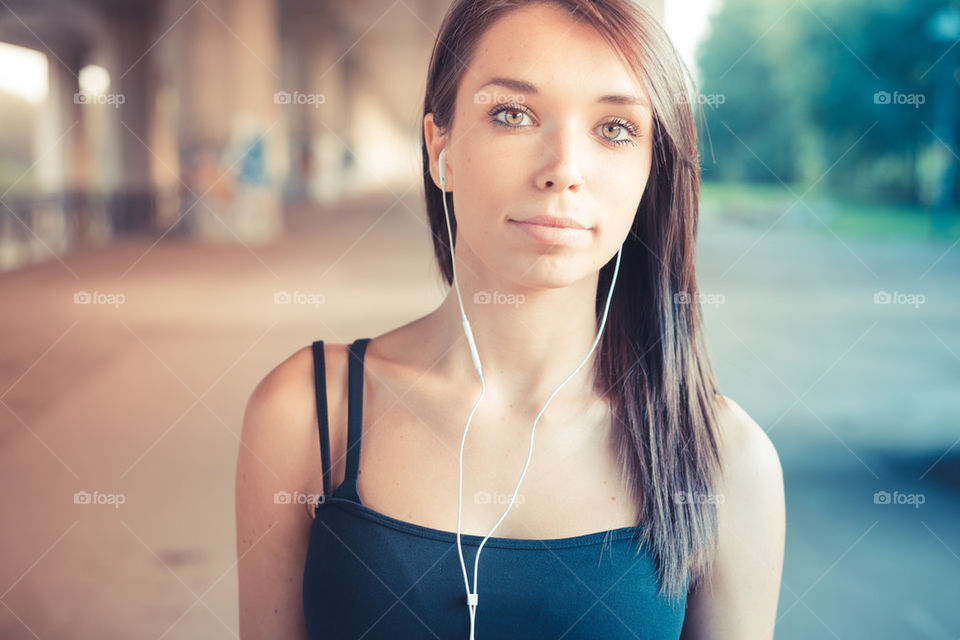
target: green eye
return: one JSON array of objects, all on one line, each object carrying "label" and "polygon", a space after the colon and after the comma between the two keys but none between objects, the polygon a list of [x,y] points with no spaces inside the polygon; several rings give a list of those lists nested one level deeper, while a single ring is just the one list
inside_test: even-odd
[{"label": "green eye", "polygon": [[[497,123],[503,124],[512,127],[517,127],[522,126],[522,116],[530,116],[526,111],[513,105],[507,104],[503,104],[490,111],[490,115],[494,117]],[[502,113],[507,114],[507,119],[512,115],[520,115],[520,121],[516,122],[511,122],[500,119],[497,117]]]},{"label": "green eye", "polygon": [[[523,105],[516,103],[501,103],[496,105],[488,111],[488,115],[492,118],[491,122],[499,126],[516,129],[528,126],[523,123],[523,117],[532,117],[528,109]],[[610,138],[602,132],[600,136],[606,143],[614,145],[636,144],[635,139],[640,136],[638,127],[631,122],[618,118],[614,118],[600,126],[604,130],[612,128],[614,133],[627,132],[627,137]],[[506,114],[504,119],[499,118],[500,113]]]}]

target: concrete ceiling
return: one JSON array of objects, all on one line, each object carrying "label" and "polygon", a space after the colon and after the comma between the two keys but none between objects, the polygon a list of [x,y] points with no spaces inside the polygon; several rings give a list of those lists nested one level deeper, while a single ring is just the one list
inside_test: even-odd
[{"label": "concrete ceiling", "polygon": [[104,23],[107,17],[118,15],[152,17],[158,9],[161,0],[4,0],[4,6],[0,6],[0,41],[30,48],[45,52],[84,51],[105,31]]}]

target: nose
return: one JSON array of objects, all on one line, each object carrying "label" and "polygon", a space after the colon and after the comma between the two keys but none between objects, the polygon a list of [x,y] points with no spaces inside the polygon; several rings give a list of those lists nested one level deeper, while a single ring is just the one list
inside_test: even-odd
[{"label": "nose", "polygon": [[544,148],[543,154],[544,158],[543,165],[536,177],[537,186],[541,189],[564,191],[568,189],[575,192],[579,190],[584,182],[577,153],[577,132],[572,122],[564,126],[557,126],[554,131],[545,133],[541,140]]}]

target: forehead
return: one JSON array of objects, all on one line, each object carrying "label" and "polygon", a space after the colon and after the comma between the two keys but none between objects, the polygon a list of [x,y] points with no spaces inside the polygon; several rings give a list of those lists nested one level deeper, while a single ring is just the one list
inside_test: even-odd
[{"label": "forehead", "polygon": [[555,93],[592,99],[601,94],[634,94],[646,100],[646,92],[633,73],[616,52],[590,24],[573,16],[561,8],[547,4],[538,4],[510,11],[489,27],[478,41],[469,72],[464,77],[464,87],[474,92],[493,77],[521,78],[536,86],[541,94]]}]

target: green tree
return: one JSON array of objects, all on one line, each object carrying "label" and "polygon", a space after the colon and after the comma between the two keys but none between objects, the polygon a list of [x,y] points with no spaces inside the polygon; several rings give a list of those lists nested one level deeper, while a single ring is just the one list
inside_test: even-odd
[{"label": "green tree", "polygon": [[[712,22],[711,31],[697,55],[703,93],[724,94],[724,104],[705,110],[709,139],[713,144],[717,164],[711,165],[710,149],[704,146],[705,178],[812,183],[846,194],[916,202],[922,200],[917,168],[918,157],[934,142],[931,132],[935,74],[931,71],[946,46],[931,39],[926,28],[932,16],[945,4],[941,0],[777,0],[726,0]],[[955,147],[957,141],[943,141]]]}]

